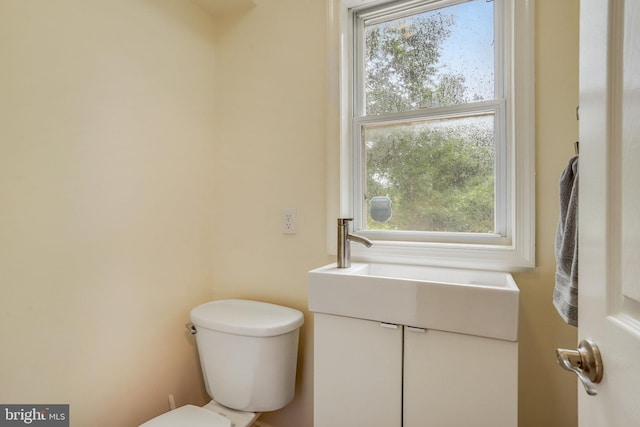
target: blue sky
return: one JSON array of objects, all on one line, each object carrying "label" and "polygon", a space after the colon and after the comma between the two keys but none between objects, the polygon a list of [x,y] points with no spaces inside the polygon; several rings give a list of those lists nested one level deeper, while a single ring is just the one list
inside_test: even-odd
[{"label": "blue sky", "polygon": [[441,52],[440,65],[444,72],[463,73],[467,78],[466,82],[471,91],[479,94],[485,99],[493,98],[494,59],[493,20],[493,1],[478,0],[449,7],[443,10],[453,14],[455,21],[451,35],[444,41]]}]

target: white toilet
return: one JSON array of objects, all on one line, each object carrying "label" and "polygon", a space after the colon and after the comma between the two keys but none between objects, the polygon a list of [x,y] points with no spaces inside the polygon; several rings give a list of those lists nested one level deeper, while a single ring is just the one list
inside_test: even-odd
[{"label": "white toilet", "polygon": [[196,307],[191,312],[192,329],[195,334],[207,392],[213,400],[203,407],[186,405],[159,416],[141,425],[140,427],[246,427],[252,425],[261,412],[277,410],[294,400],[299,328],[304,322],[301,311],[272,304],[248,300],[232,299],[209,302]]}]

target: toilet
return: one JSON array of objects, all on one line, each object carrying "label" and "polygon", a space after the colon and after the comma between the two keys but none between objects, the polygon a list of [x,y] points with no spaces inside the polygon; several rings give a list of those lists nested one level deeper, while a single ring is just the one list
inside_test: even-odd
[{"label": "toilet", "polygon": [[204,303],[191,310],[191,332],[195,334],[206,389],[212,401],[202,407],[186,405],[168,412],[144,423],[139,427],[246,427],[251,426],[262,412],[272,411],[282,408],[294,399],[299,329],[304,321],[302,313],[295,309],[262,302],[238,299],[228,299]]}]

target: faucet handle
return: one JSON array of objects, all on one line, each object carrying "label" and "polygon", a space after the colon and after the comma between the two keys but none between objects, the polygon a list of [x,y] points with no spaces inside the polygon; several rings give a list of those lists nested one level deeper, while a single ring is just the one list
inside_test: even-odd
[{"label": "faucet handle", "polygon": [[338,226],[342,226],[350,224],[348,223],[354,220],[353,219],[353,218],[338,218],[337,220]]}]

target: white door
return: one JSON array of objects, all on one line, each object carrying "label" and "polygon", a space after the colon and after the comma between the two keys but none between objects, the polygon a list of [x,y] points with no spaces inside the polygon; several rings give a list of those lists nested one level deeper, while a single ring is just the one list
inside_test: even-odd
[{"label": "white door", "polygon": [[640,0],[582,0],[580,27],[580,111],[579,268],[579,339],[591,338],[599,346],[604,369],[602,381],[595,385],[597,396],[587,395],[581,385],[579,392],[579,427],[623,427],[640,426]]}]

